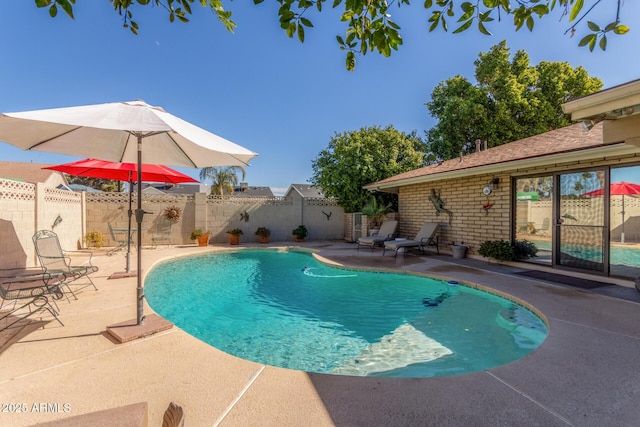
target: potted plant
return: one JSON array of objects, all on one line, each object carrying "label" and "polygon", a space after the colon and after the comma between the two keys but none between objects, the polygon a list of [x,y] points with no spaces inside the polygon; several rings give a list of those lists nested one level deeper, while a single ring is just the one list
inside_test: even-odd
[{"label": "potted plant", "polygon": [[259,237],[259,243],[263,243],[264,244],[269,243],[270,239],[271,230],[265,227],[260,227],[256,230],[255,234]]},{"label": "potted plant", "polygon": [[381,225],[384,220],[385,215],[391,211],[391,203],[385,205],[378,202],[375,196],[372,196],[370,200],[363,206],[361,210],[363,214],[367,216],[369,223],[369,231],[372,235],[378,231]]},{"label": "potted plant", "polygon": [[88,246],[92,246],[96,248],[98,248],[102,247],[105,241],[105,237],[104,234],[98,231],[93,231],[86,234],[84,239]]},{"label": "potted plant", "polygon": [[304,225],[299,225],[297,228],[292,231],[292,233],[294,236],[294,241],[297,242],[303,242],[305,237],[308,235],[308,231]]},{"label": "potted plant", "polygon": [[197,240],[198,242],[198,246],[207,246],[209,241],[210,233],[209,231],[204,232],[202,229],[197,229],[191,232],[191,240]]},{"label": "potted plant", "polygon": [[227,230],[227,234],[229,235],[229,241],[230,245],[239,245],[240,241],[240,237],[243,233],[243,231],[239,228],[235,228],[233,229]]}]

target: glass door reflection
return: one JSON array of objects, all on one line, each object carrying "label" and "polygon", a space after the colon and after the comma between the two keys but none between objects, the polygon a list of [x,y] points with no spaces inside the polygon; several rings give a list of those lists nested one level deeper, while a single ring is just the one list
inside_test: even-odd
[{"label": "glass door reflection", "polygon": [[610,213],[610,275],[635,279],[640,277],[640,166],[629,166],[611,169],[611,183],[609,187],[610,201],[609,205]]},{"label": "glass door reflection", "polygon": [[603,190],[605,182],[605,170],[592,169],[583,171],[558,175],[559,201],[556,211],[555,225],[556,231],[556,242],[555,261],[557,265],[599,272],[605,272],[608,228],[605,222],[605,204],[607,198]]}]

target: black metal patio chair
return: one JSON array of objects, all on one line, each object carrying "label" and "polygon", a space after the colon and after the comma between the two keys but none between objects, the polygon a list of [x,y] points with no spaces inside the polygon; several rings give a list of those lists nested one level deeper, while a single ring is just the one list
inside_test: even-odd
[{"label": "black metal patio chair", "polygon": [[168,245],[171,245],[171,234],[172,224],[170,220],[164,219],[159,219],[156,224],[155,231],[152,236],[152,246],[155,250],[160,242],[164,242]]},{"label": "black metal patio chair", "polygon": [[131,247],[135,247],[133,240],[130,233],[128,229],[126,230],[118,229],[114,229],[111,223],[108,223],[108,227],[111,239],[118,245],[107,252],[107,255],[110,256],[117,252],[121,250],[126,250],[128,246]]},{"label": "black metal patio chair", "polygon": [[[61,247],[57,234],[52,231],[46,230],[40,230],[32,238],[40,264],[50,276],[57,277],[62,273],[63,277],[61,281],[60,286],[66,287],[77,301],[77,297],[70,286],[80,286],[80,289],[91,286],[96,290],[98,290],[89,275],[98,271],[98,267],[92,265],[92,253],[88,251],[65,251]],[[72,265],[70,254],[78,254],[87,258],[83,264],[77,265]]]},{"label": "black metal patio chair", "polygon": [[29,318],[40,313],[48,312],[60,325],[65,326],[58,317],[58,307],[54,300],[63,298],[63,294],[59,286],[64,277],[63,273],[55,276],[43,270],[32,270],[21,268],[13,268],[11,269],[0,269],[0,296],[2,300],[0,304],[0,331],[11,328],[22,327],[30,320]]}]

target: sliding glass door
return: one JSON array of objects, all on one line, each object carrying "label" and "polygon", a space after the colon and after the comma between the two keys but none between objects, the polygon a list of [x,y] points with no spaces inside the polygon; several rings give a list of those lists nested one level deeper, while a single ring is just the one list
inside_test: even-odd
[{"label": "sliding glass door", "polygon": [[553,175],[538,175],[528,177],[516,178],[515,183],[516,198],[514,207],[515,211],[514,219],[515,231],[515,240],[527,240],[535,244],[538,249],[537,256],[527,261],[547,265],[552,265],[552,228],[553,212],[552,208],[554,196],[553,183]]},{"label": "sliding glass door", "polygon": [[610,275],[631,278],[640,278],[640,166],[626,166],[628,167],[612,168],[609,190],[610,200],[609,206],[610,218]]},{"label": "sliding glass door", "polygon": [[556,265],[605,273],[608,265],[608,211],[609,204],[608,192],[604,191],[606,176],[605,169],[591,169],[577,172],[556,175],[558,191],[556,197],[555,222],[554,259]]}]

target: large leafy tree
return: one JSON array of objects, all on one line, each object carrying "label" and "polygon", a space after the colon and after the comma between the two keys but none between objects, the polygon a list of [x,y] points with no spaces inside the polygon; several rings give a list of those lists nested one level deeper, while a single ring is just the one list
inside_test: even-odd
[{"label": "large leafy tree", "polygon": [[121,191],[122,185],[120,181],[97,178],[78,176],[74,176],[66,174],[65,175],[69,184],[73,184],[84,185],[88,187],[93,188],[107,192],[112,192]]},{"label": "large leafy tree", "polygon": [[[415,169],[424,165],[425,143],[414,132],[408,134],[401,132],[390,126],[383,128],[375,126],[336,134],[331,138],[328,148],[322,150],[312,164],[314,172],[310,182],[322,189],[324,194],[329,197],[335,197],[346,212],[357,212],[370,200],[371,194],[362,188],[365,185],[400,173]],[[384,197],[380,197],[380,203],[389,203]]]},{"label": "large leafy tree", "polygon": [[[439,28],[448,32],[450,24],[454,29],[453,33],[464,32],[474,25],[480,33],[489,35],[491,27],[495,20],[501,21],[510,16],[517,31],[525,26],[530,31],[534,30],[535,20],[556,13],[568,19],[567,33],[573,35],[578,25],[585,24],[586,18],[597,13],[607,14],[605,24],[586,20],[587,33],[577,43],[592,50],[597,45],[605,51],[609,34],[625,34],[630,29],[621,22],[621,10],[624,0],[617,0],[599,9],[595,9],[603,0],[485,0],[481,1],[449,0],[426,0],[421,3],[429,14],[429,32]],[[339,47],[346,52],[346,66],[350,71],[355,68],[356,54],[365,54],[374,50],[385,56],[390,56],[403,42],[400,32],[400,26],[391,19],[390,8],[392,4],[410,6],[410,0],[400,0],[393,2],[382,0],[332,0],[332,8],[343,7],[340,20],[346,24],[345,36],[337,36]],[[327,0],[276,0],[280,6],[277,13],[280,25],[289,38],[297,37],[303,43],[306,29],[314,26],[310,18],[314,12],[321,13]],[[123,26],[137,35],[140,26],[133,20],[136,6],[154,6],[168,14],[170,21],[188,22],[194,0],[109,0],[123,19]],[[200,5],[209,9],[230,32],[236,28],[231,11],[226,10],[222,0],[197,0]],[[38,7],[47,8],[51,16],[55,18],[60,8],[72,19],[75,0],[34,0]],[[253,0],[255,5],[265,0]]]},{"label": "large leafy tree", "polygon": [[458,156],[460,152],[467,153],[475,150],[475,140],[487,141],[488,147],[496,146],[571,124],[570,117],[562,112],[561,104],[571,99],[599,91],[603,84],[601,80],[590,76],[583,67],[572,68],[567,62],[543,62],[531,67],[526,51],[518,51],[510,58],[509,49],[504,40],[486,53],[480,53],[475,63],[477,84],[473,84],[463,77],[455,76],[441,83],[433,90],[430,101],[426,103],[431,114],[439,122],[427,132],[427,144],[431,153],[443,160]]},{"label": "large leafy tree", "polygon": [[243,180],[245,177],[245,171],[243,167],[237,166],[230,166],[226,167],[206,167],[201,169],[199,176],[201,181],[211,181],[211,195],[219,195],[223,198],[225,193],[230,194],[234,193],[234,187],[238,185],[238,178],[237,174],[241,173]]}]

